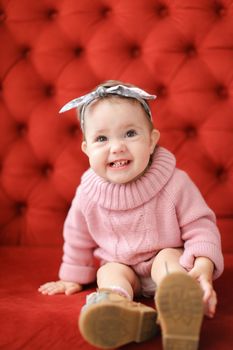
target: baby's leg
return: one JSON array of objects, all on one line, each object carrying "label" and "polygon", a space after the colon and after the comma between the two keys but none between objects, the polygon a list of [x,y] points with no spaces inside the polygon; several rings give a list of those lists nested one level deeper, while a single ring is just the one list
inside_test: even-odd
[{"label": "baby's leg", "polygon": [[128,343],[133,341],[140,342],[151,338],[157,333],[156,320],[156,313],[154,309],[139,303],[132,301],[134,294],[138,292],[140,288],[139,280],[134,271],[127,266],[116,263],[107,263],[98,270],[97,277],[98,291],[92,294],[87,297],[87,302],[81,313],[79,320],[79,324],[80,332],[87,341],[93,345],[104,349],[111,348],[117,348]]},{"label": "baby's leg", "polygon": [[121,294],[121,292],[127,297],[132,300],[133,300],[134,295],[139,293],[140,289],[140,283],[139,279],[133,270],[129,267],[120,263],[116,263],[112,262],[113,263],[107,263],[101,267],[99,269],[97,273],[97,284],[99,289],[109,289],[117,291]]},{"label": "baby's leg", "polygon": [[185,273],[187,272],[181,265],[180,266],[179,259],[183,252],[183,249],[179,248],[166,248],[162,250],[156,255],[156,256],[153,263],[151,273],[152,278],[156,284],[158,286],[166,275],[169,273],[178,272]]}]

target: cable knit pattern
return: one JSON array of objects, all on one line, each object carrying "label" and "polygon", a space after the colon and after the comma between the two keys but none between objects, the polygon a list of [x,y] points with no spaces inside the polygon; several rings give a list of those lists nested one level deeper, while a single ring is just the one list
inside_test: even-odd
[{"label": "cable knit pattern", "polygon": [[176,168],[176,162],[174,156],[164,148],[158,147],[153,158],[153,162],[144,174],[134,182],[126,184],[116,184],[110,183],[96,175],[90,168],[83,176],[65,223],[64,230],[64,256],[60,271],[60,279],[75,281],[82,284],[91,282],[95,280],[96,271],[93,262],[93,255],[99,258],[102,262],[111,261],[120,262],[131,266],[140,275],[149,277],[152,259],[160,249],[171,247],[184,247],[184,252],[179,262],[188,270],[192,268],[195,257],[200,256],[205,256],[211,259],[215,265],[214,279],[218,277],[223,271],[223,257],[221,251],[220,235],[215,222],[215,216],[210,208],[206,204],[198,189],[184,172]]}]

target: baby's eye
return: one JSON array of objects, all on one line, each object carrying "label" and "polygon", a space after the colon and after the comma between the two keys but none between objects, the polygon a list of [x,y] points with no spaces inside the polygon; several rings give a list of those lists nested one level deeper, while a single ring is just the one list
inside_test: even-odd
[{"label": "baby's eye", "polygon": [[101,135],[97,137],[95,141],[98,142],[103,142],[107,141],[107,137],[102,135]]},{"label": "baby's eye", "polygon": [[126,137],[133,137],[137,135],[137,132],[136,131],[132,129],[133,130],[128,130],[126,133]]}]

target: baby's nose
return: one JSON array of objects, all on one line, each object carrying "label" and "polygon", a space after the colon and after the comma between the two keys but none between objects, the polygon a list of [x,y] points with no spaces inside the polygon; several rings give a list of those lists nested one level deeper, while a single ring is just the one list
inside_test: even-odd
[{"label": "baby's nose", "polygon": [[122,140],[114,140],[113,142],[112,140],[111,147],[111,152],[114,153],[124,152],[126,148],[125,142]]}]

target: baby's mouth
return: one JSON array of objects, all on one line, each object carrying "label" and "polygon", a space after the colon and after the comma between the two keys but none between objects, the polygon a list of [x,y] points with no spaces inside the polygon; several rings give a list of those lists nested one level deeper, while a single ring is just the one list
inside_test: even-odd
[{"label": "baby's mouth", "polygon": [[117,161],[108,163],[110,164],[108,165],[112,168],[121,168],[126,166],[131,162],[128,160],[119,160]]}]

